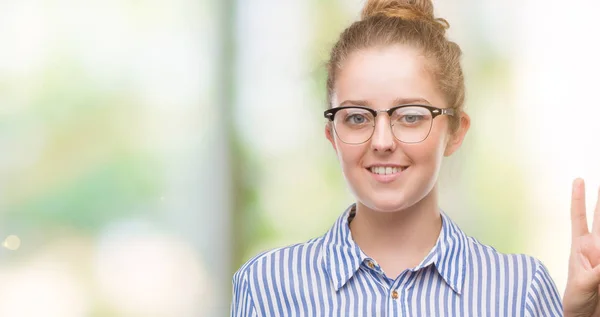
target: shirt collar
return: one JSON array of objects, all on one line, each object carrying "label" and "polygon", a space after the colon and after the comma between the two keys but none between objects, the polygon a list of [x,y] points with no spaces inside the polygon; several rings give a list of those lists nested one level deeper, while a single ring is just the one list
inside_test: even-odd
[{"label": "shirt collar", "polygon": [[[442,222],[442,228],[436,244],[422,262],[410,271],[417,271],[432,264],[444,280],[456,293],[461,294],[466,271],[467,247],[467,235],[441,210]],[[337,291],[347,283],[358,270],[362,262],[368,258],[353,240],[350,231],[348,220],[351,213],[355,211],[355,203],[347,208],[324,237],[323,260],[330,279]]]},{"label": "shirt collar", "polygon": [[324,235],[324,246],[323,250],[325,253],[323,257],[325,266],[329,276],[336,290],[339,290],[356,272],[359,268],[361,264],[367,257],[353,240],[351,236],[348,219],[350,214],[356,206],[353,204],[340,216],[329,231]]}]

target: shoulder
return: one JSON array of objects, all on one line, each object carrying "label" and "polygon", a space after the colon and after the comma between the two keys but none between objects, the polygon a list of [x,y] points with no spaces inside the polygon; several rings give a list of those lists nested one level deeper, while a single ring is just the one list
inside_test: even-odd
[{"label": "shoulder", "polygon": [[527,275],[533,278],[532,274],[534,274],[539,270],[544,268],[542,262],[538,259],[530,255],[518,253],[504,253],[497,250],[493,247],[485,244],[472,237],[468,237],[467,241],[469,252],[470,262],[486,264],[492,265],[498,269],[518,272],[520,276]]},{"label": "shoulder", "polygon": [[262,280],[272,278],[285,273],[294,274],[294,272],[299,274],[307,269],[315,268],[320,265],[322,259],[323,237],[310,240],[306,242],[272,249],[259,253],[248,260],[236,271],[233,277],[234,284],[251,279],[258,279]]},{"label": "shoulder", "polygon": [[468,251],[467,267],[465,281],[467,289],[471,292],[476,292],[487,299],[495,302],[513,315],[528,316],[561,316],[562,309],[560,295],[545,265],[538,259],[532,256],[524,254],[503,253],[488,245],[482,243],[473,237],[468,237],[466,242]]},{"label": "shoulder", "polygon": [[[512,294],[516,297],[523,297],[523,301],[536,301],[535,297],[550,298],[552,303],[557,307],[561,306],[555,302],[560,302],[556,286],[546,267],[541,260],[529,255],[523,254],[503,253],[488,245],[483,244],[474,238],[470,237],[468,239],[469,258],[468,263],[468,275],[467,279],[471,280],[471,284],[476,283],[481,279],[491,281],[506,292]],[[544,290],[542,293],[538,290]]]},{"label": "shoulder", "polygon": [[[450,220],[448,228],[449,235],[453,237],[454,246],[451,242],[448,251],[453,257],[458,256],[465,260],[465,265],[461,267],[469,278],[473,280],[478,280],[480,284],[483,277],[488,281],[503,282],[509,282],[513,285],[513,281],[518,280],[518,284],[522,286],[523,282],[527,283],[531,282],[534,274],[543,267],[541,261],[527,254],[509,253],[502,253],[492,246],[485,244],[461,230],[459,226]],[[459,264],[463,261],[457,261]]]},{"label": "shoulder", "polygon": [[513,253],[504,253],[500,252],[493,247],[482,243],[473,237],[468,237],[467,241],[469,258],[469,270],[471,273],[475,272],[480,275],[484,272],[487,274],[496,276],[515,286],[521,286],[525,288],[529,288],[532,282],[537,279],[542,275],[549,276],[546,268],[540,260],[530,255]]}]

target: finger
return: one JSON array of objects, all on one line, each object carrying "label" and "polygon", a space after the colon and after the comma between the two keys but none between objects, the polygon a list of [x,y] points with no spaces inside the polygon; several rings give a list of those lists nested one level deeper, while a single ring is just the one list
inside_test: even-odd
[{"label": "finger", "polygon": [[592,228],[592,232],[595,234],[600,235],[600,191],[599,189],[598,196],[598,197],[594,213],[594,218]]},{"label": "finger", "polygon": [[574,180],[572,188],[571,214],[572,234],[573,239],[584,235],[589,233],[587,223],[585,205],[585,185],[583,179],[578,178]]}]

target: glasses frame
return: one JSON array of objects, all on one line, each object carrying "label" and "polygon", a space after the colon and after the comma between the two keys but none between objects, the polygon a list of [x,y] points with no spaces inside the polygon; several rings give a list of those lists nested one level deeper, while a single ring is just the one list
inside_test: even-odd
[{"label": "glasses frame", "polygon": [[[377,110],[363,106],[343,106],[329,109],[324,111],[324,117],[329,120],[329,122],[333,123],[335,115],[338,111],[345,109],[352,109],[356,108],[365,110],[369,112],[376,118],[379,113],[387,113],[389,118],[393,115],[393,112],[399,109],[409,107],[421,107],[430,111],[432,118],[431,125],[427,134],[421,141],[415,142],[407,142],[400,140],[392,131],[392,133],[397,140],[403,143],[412,144],[423,142],[429,135],[431,131],[431,127],[433,126],[433,120],[438,116],[443,115],[454,116],[455,114],[454,109],[448,108],[440,108],[432,106],[419,104],[407,104],[397,106],[387,109]],[[344,143],[357,145],[367,143],[373,136],[375,129],[373,131],[369,137],[363,142],[355,143],[345,142],[340,136],[340,140]],[[393,131],[393,125],[390,119],[390,129]],[[373,128],[376,126],[376,122],[374,119]],[[335,125],[333,124],[332,125],[335,132]]]}]

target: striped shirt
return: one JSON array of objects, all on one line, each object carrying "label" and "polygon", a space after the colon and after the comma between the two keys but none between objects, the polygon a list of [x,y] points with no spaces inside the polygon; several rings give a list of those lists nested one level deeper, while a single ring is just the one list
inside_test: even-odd
[{"label": "striped shirt", "polygon": [[249,260],[234,274],[231,316],[405,316],[545,316],[562,316],[562,305],[558,291],[545,266],[538,260],[530,256],[518,254],[503,254],[467,235],[442,211],[442,228],[435,246],[418,266],[404,271],[395,279],[388,278],[376,262],[363,253],[351,237],[348,219],[353,217],[355,209],[352,204],[325,235],[307,242],[265,252]]}]

